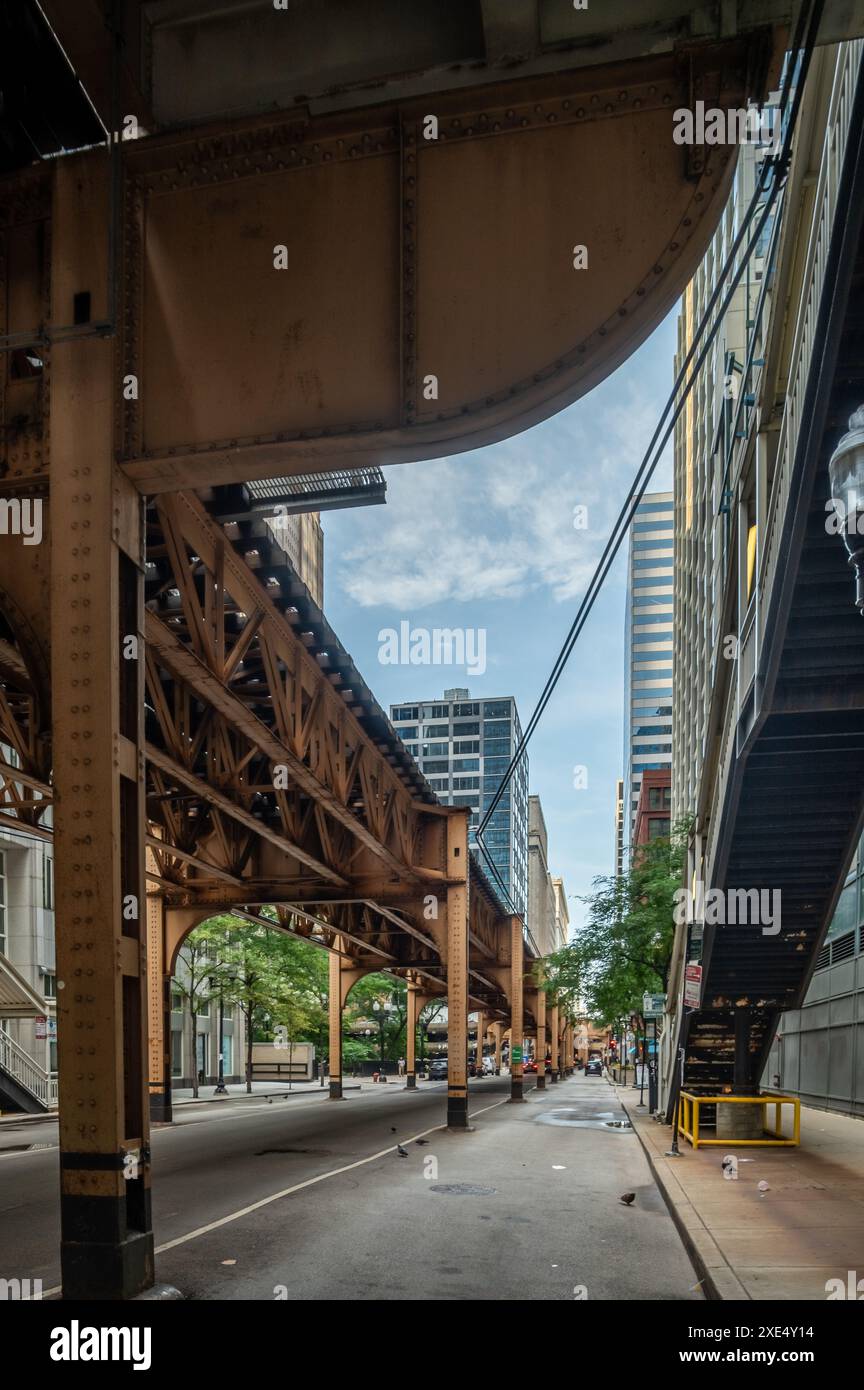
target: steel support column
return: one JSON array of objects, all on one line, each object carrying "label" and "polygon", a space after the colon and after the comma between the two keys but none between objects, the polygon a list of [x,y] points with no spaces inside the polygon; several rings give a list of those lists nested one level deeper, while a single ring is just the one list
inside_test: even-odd
[{"label": "steel support column", "polygon": [[752,1078],[752,1070],[750,1052],[750,1037],[752,1012],[749,1006],[739,1006],[734,1011],[734,1057],[733,1086],[736,1094],[746,1095],[756,1091]]},{"label": "steel support column", "polygon": [[149,1068],[149,1109],[151,1122],[170,1122],[172,1118],[171,1071],[171,978],[166,961],[165,922],[164,901],[159,894],[149,893],[147,897],[148,1016],[149,1020],[148,1054]]},{"label": "steel support column", "polygon": [[408,1089],[416,1089],[416,1036],[418,1012],[417,1004],[418,1000],[418,987],[415,981],[409,978],[407,982],[406,1023],[406,1085]]},{"label": "steel support column", "polygon": [[521,918],[515,915],[510,917],[510,958],[511,980],[510,986],[511,1032],[510,1054],[511,1102],[520,1102],[524,1099],[523,1092],[523,1003],[524,969],[523,931]]},{"label": "steel support column", "polygon": [[[144,840],[143,673],[143,499],[113,464],[118,391],[113,341],[94,337],[54,345],[51,354],[51,601],[55,859],[56,881],[62,1280],[65,1299],[119,1299],[132,1297],[153,1283],[146,1034],[148,1016]],[[106,318],[108,187],[107,161],[85,156],[56,162],[52,236],[52,318],[56,321]]]},{"label": "steel support column", "polygon": [[467,1055],[468,1051],[468,966],[469,962],[468,897],[469,852],[468,847],[468,809],[447,816],[447,875],[450,880],[462,880],[447,888],[448,1091],[447,1122],[449,1129],[468,1129]]},{"label": "steel support column", "polygon": [[559,1005],[555,1003],[550,1006],[550,1039],[551,1061],[551,1084],[557,1084],[559,1080]]},{"label": "steel support column", "polygon": [[537,1026],[535,1048],[537,1063],[537,1089],[542,1090],[546,1088],[545,1060],[546,1056],[546,995],[542,985],[542,975],[540,985],[537,990],[535,1007]]},{"label": "steel support column", "polygon": [[329,959],[329,1100],[339,1100],[343,1099],[342,1082],[342,998],[341,957],[337,952],[331,951]]}]

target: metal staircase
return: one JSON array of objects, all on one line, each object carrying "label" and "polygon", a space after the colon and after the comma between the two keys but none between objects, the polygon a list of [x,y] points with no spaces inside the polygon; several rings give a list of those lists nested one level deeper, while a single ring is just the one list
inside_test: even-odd
[{"label": "metal staircase", "polygon": [[0,1025],[0,1109],[36,1113],[53,1109],[57,1106],[57,1075],[46,1071]]}]

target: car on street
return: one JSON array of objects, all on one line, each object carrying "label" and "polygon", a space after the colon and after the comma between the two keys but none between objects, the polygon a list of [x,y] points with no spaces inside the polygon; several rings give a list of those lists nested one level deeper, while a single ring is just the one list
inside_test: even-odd
[{"label": "car on street", "polygon": [[537,1072],[537,1062],[533,1059],[527,1059],[523,1065],[523,1074],[533,1074]]},{"label": "car on street", "polygon": [[497,1074],[495,1059],[492,1055],[483,1057],[481,1076],[493,1076]]},{"label": "car on street", "polygon": [[431,1061],[429,1068],[429,1081],[442,1080],[447,1080],[448,1076],[448,1065],[447,1058],[438,1057]]},{"label": "car on street", "polygon": [[602,1076],[602,1061],[598,1058],[590,1058],[585,1067],[585,1076]]}]

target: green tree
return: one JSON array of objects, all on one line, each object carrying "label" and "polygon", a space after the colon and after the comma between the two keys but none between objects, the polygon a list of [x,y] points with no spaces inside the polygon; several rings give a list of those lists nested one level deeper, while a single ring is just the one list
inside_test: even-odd
[{"label": "green tree", "polygon": [[446,1007],[446,997],[429,1003],[420,1011],[418,1019],[418,1027],[420,1035],[419,1062],[421,1071],[425,1071],[425,1066],[428,1049],[428,1034],[430,1025],[440,1017]]},{"label": "green tree", "polygon": [[252,1058],[254,1041],[272,1041],[276,1027],[286,1028],[288,1038],[296,1041],[305,1028],[308,1016],[302,1002],[292,984],[291,971],[293,939],[278,931],[241,921],[237,930],[223,923],[225,941],[218,971],[214,971],[216,988],[221,991],[226,1001],[237,1006],[243,1015],[246,1027],[246,1056],[245,1073],[247,1094],[252,1090]]},{"label": "green tree", "polygon": [[379,1064],[383,1067],[385,1060],[396,1060],[404,1051],[407,1010],[407,988],[404,980],[380,973],[363,976],[353,987],[346,1002],[344,1028],[350,1033],[362,1020],[366,1020],[376,1029]]},{"label": "green tree", "polygon": [[568,1001],[574,1013],[583,1012],[604,1026],[615,1026],[635,1013],[641,1017],[642,993],[666,990],[671,963],[674,932],[674,893],[681,888],[690,822],[676,824],[670,837],[659,837],[633,849],[629,868],[619,876],[596,877],[593,892],[582,900],[588,905],[588,921],[577,933],[573,941],[549,958],[545,988],[551,996]]}]

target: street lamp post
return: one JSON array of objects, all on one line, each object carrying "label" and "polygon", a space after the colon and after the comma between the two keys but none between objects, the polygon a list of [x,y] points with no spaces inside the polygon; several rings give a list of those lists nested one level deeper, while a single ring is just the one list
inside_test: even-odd
[{"label": "street lamp post", "polygon": [[218,1053],[218,1067],[217,1084],[214,1091],[214,1096],[227,1096],[228,1094],[224,1079],[224,998],[223,985],[220,977],[219,992],[219,1024]]},{"label": "street lamp post", "polygon": [[843,538],[856,578],[856,606],[864,615],[864,404],[849,417],[849,430],[840,440],[829,462],[831,497],[828,507],[833,506],[834,518],[829,518],[826,524],[832,530],[839,530],[842,523]]}]

